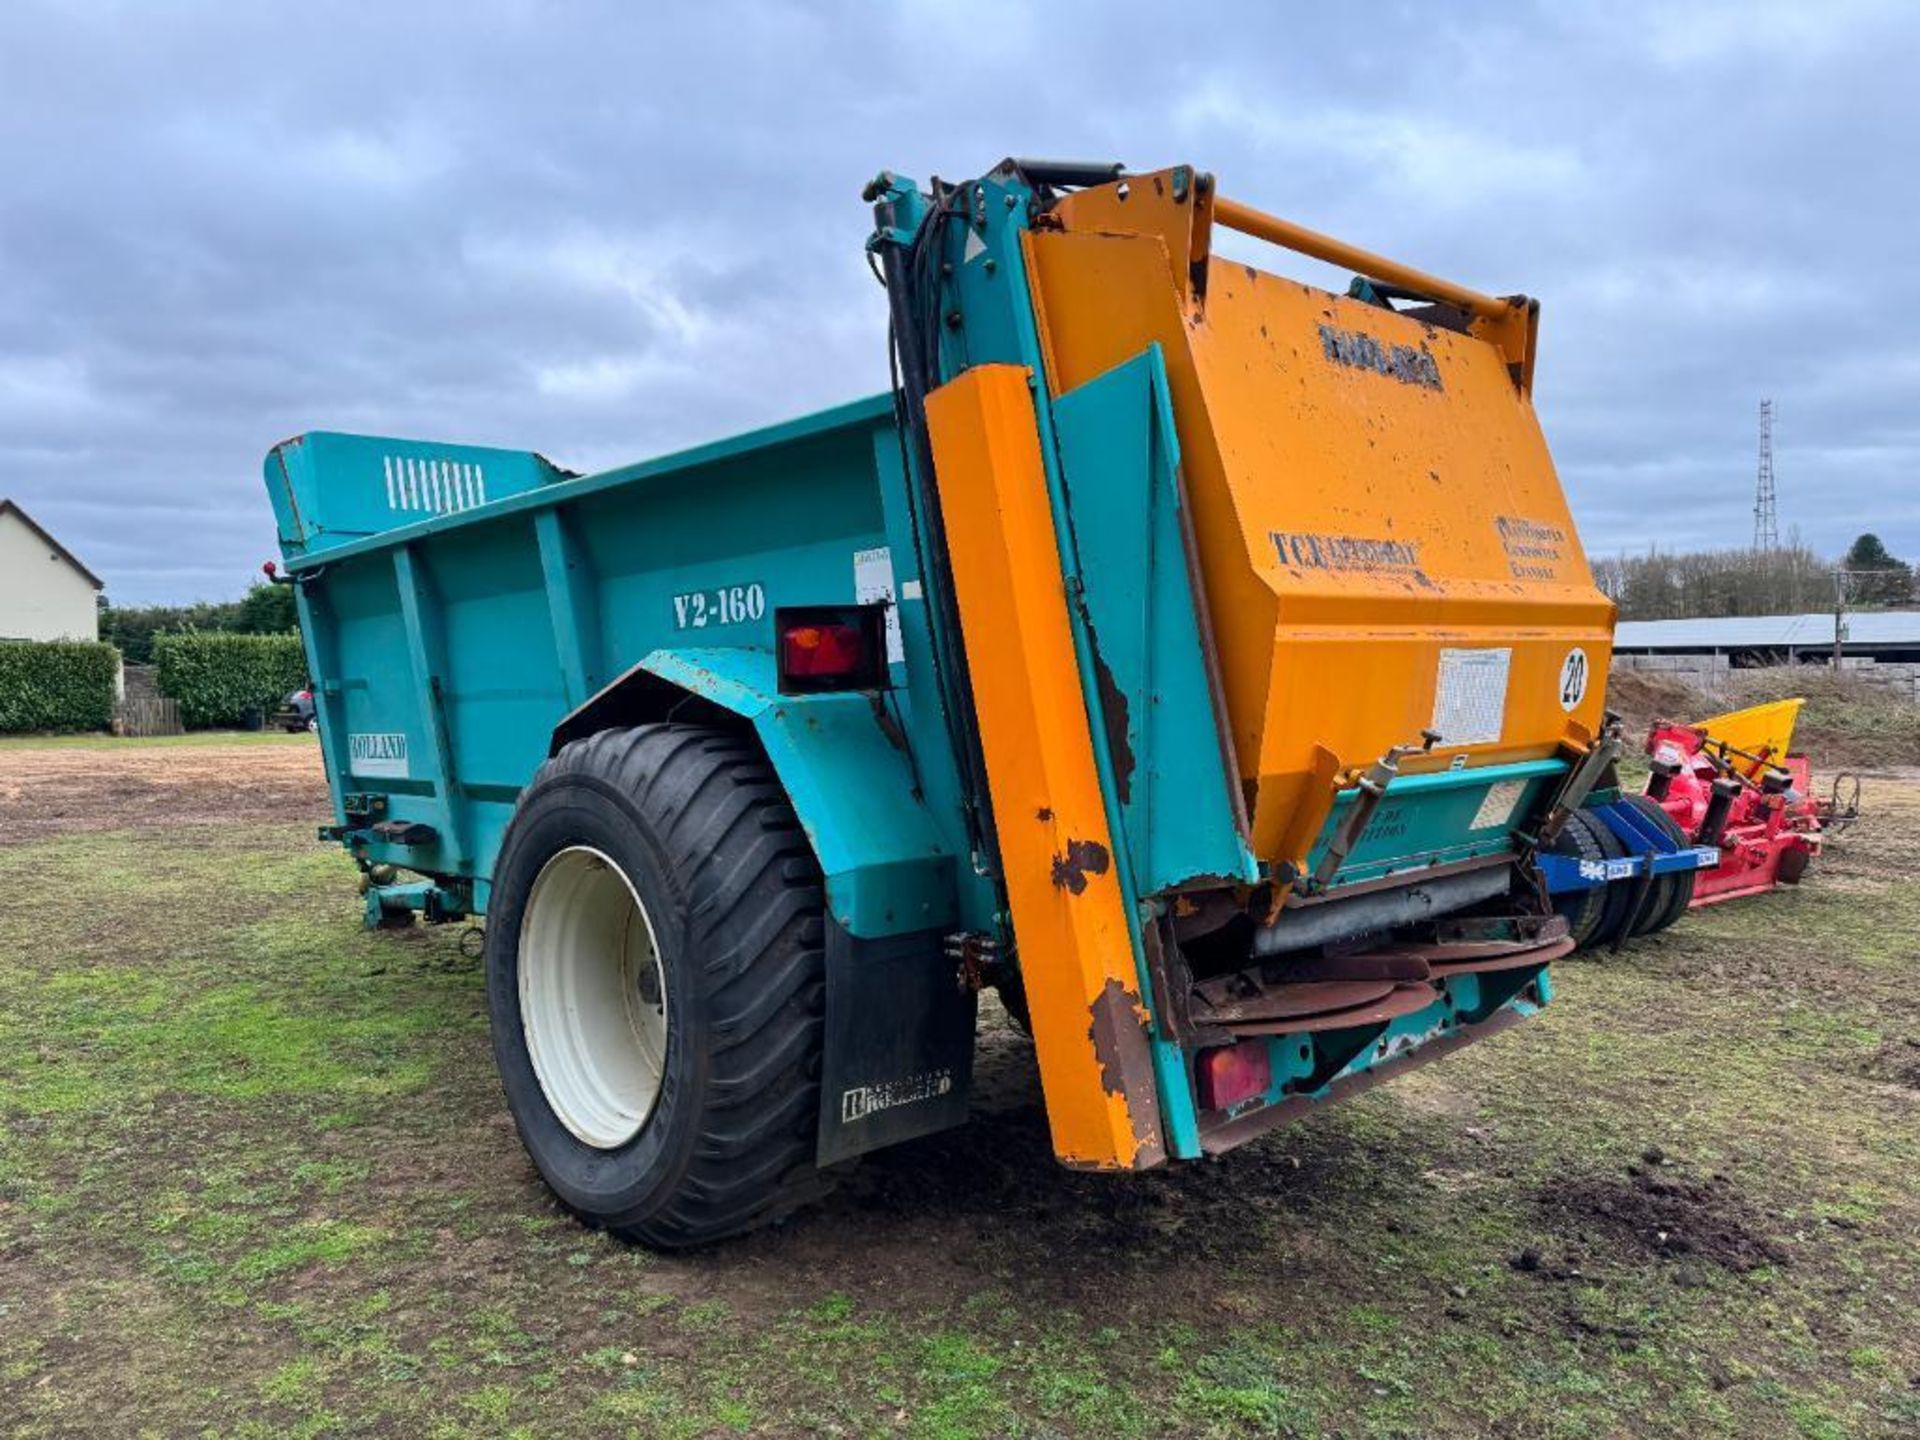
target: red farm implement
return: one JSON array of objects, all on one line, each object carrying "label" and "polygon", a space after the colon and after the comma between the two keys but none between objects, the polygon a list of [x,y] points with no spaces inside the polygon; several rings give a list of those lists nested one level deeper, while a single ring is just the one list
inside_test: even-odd
[{"label": "red farm implement", "polygon": [[[1719,849],[1719,865],[1699,871],[1690,904],[1701,906],[1798,882],[1821,847],[1823,832],[1857,814],[1858,780],[1837,776],[1830,797],[1814,798],[1809,759],[1790,750],[1793,726],[1803,700],[1788,699],[1718,716],[1692,725],[1656,721],[1646,742],[1653,770],[1645,790],[1695,845]],[[1842,783],[1851,785],[1842,801]]]}]

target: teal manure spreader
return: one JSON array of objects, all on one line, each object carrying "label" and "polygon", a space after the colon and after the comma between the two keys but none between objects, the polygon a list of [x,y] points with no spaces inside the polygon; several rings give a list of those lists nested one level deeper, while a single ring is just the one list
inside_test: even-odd
[{"label": "teal manure spreader", "polygon": [[[868,250],[887,286],[896,391],[663,458],[581,476],[526,451],[313,432],[274,448],[264,471],[307,648],[337,840],[359,861],[369,924],[483,919],[492,1044],[519,1135],[552,1190],[580,1216],[658,1247],[698,1245],[783,1217],[822,1192],[853,1157],[966,1119],[979,990],[992,986],[1032,1037],[1054,1152],[1067,1166],[1124,1173],[1217,1156],[1294,1116],[1501,1029],[1548,1003],[1556,958],[1671,922],[1711,854],[1613,787],[1618,732],[1601,710],[1614,611],[1593,584],[1531,404],[1539,306],[1436,278],[1226,199],[1206,173],[1011,160],[964,184],[876,178]],[[1212,254],[1226,228],[1356,272],[1340,295]]]}]

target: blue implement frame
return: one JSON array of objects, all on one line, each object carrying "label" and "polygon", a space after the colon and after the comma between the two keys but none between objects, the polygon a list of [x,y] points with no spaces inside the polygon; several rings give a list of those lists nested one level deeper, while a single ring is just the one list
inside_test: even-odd
[{"label": "blue implement frame", "polygon": [[1549,893],[1561,894],[1634,879],[1646,874],[1657,876],[1675,872],[1714,868],[1721,861],[1718,847],[1677,844],[1626,800],[1616,799],[1585,807],[1604,822],[1629,852],[1624,857],[1595,861],[1541,852],[1533,858]]}]

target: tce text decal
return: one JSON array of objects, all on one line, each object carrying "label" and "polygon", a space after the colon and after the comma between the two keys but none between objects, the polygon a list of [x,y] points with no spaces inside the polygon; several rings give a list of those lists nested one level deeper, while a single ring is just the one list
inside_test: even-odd
[{"label": "tce text decal", "polygon": [[1342,570],[1415,570],[1418,565],[1417,545],[1408,542],[1344,535],[1272,532],[1270,537],[1281,563],[1292,568]]}]

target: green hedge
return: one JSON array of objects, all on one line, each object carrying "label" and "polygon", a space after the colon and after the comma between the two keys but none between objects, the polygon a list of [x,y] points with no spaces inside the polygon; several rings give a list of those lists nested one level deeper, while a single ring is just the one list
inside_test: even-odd
[{"label": "green hedge", "polygon": [[67,731],[100,730],[110,726],[115,700],[119,658],[113,646],[104,643],[53,641],[0,641],[0,732]]},{"label": "green hedge", "polygon": [[308,678],[303,647],[297,634],[263,635],[205,632],[188,632],[155,636],[154,647],[159,692],[180,702],[182,720],[189,728],[240,724],[250,709],[272,715],[287,694],[305,686]]}]

